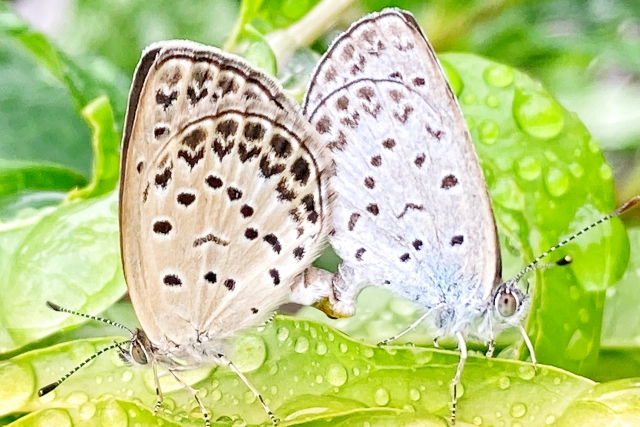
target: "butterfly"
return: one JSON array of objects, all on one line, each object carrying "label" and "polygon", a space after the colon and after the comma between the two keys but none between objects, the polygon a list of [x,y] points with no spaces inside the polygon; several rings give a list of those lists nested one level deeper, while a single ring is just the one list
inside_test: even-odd
[{"label": "butterfly", "polygon": [[[592,227],[622,213],[638,202],[635,198],[609,215],[561,242],[537,258],[511,280],[503,280],[499,243],[491,204],[482,171],[463,115],[433,50],[418,24],[410,13],[394,8],[365,16],[335,40],[321,59],[312,76],[303,107],[304,114],[321,135],[330,151],[336,170],[330,183],[337,196],[333,206],[333,227],[328,240],[343,261],[331,281],[332,291],[316,305],[332,317],[347,317],[354,314],[356,297],[365,286],[373,285],[388,289],[424,307],[426,312],[406,329],[382,344],[395,340],[431,316],[437,337],[453,337],[461,353],[453,381],[451,421],[455,422],[457,404],[456,391],[467,356],[466,340],[471,336],[489,343],[489,356],[493,352],[495,335],[501,328],[514,327],[519,329],[535,364],[534,349],[521,323],[529,305],[529,295],[516,286],[525,273],[542,266],[538,263],[549,254]],[[556,263],[562,265],[571,261],[565,257]]]},{"label": "butterfly", "polygon": [[[195,390],[180,378],[177,372],[208,364],[226,365],[236,372],[258,399],[275,425],[276,419],[255,388],[225,355],[229,341],[240,331],[264,322],[280,305],[291,300],[293,290],[304,285],[304,271],[318,255],[326,240],[330,198],[327,183],[331,168],[325,148],[314,128],[302,117],[298,105],[285,95],[279,84],[238,57],[211,47],[183,40],[154,43],[144,51],[133,78],[123,134],[120,191],[120,239],[124,272],[132,304],[141,325],[126,342],[113,344],[125,360],[135,365],[153,365],[157,396],[156,411],[162,400],[156,369],[163,367],[193,394],[209,427],[209,414]],[[39,391],[42,396],[56,387],[71,374]],[[72,312],[55,304],[48,303],[54,310]]]}]

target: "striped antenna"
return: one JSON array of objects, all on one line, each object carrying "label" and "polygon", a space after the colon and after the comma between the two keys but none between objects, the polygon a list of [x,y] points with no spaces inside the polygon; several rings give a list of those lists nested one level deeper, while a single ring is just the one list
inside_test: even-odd
[{"label": "striped antenna", "polygon": [[[38,390],[38,396],[41,397],[52,391],[72,375],[87,364],[100,355],[115,348],[121,348],[121,346],[130,342],[130,340],[120,342],[114,342],[113,344],[98,351],[79,364],[66,374],[56,381],[43,387]],[[47,306],[54,311],[67,313],[93,320],[99,321],[109,325],[114,326],[127,331],[133,335],[133,331],[123,325],[104,318],[77,312],[60,306],[50,301],[47,301]]]},{"label": "striped antenna", "polygon": [[56,381],[43,387],[38,390],[38,396],[41,397],[47,394],[52,391],[72,375],[87,364],[100,355],[106,352],[115,348],[121,348],[121,346],[130,342],[129,340],[118,343],[119,342],[114,342],[113,344],[98,351],[89,357],[79,364],[66,374]]},{"label": "striped antenna", "polygon": [[121,324],[108,319],[97,316],[90,315],[83,313],[78,312],[62,307],[50,301],[46,301],[46,305],[51,309],[58,312],[62,312],[86,318],[92,320],[100,321],[111,326],[117,327],[121,329],[125,330],[132,334],[133,334],[133,331],[127,327]]},{"label": "striped antenna", "polygon": [[586,232],[599,225],[611,219],[621,215],[634,207],[640,203],[640,195],[637,195],[628,200],[612,212],[602,217],[593,223],[558,243],[547,250],[537,257],[512,279],[512,283],[517,283],[524,275],[536,269],[537,269],[537,264],[544,258],[558,249],[564,246]]}]

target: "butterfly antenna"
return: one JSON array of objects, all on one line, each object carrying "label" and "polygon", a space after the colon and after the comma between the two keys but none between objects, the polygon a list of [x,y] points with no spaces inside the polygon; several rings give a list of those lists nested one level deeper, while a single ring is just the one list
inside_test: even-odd
[{"label": "butterfly antenna", "polygon": [[117,347],[119,348],[123,345],[129,342],[128,340],[121,342],[115,342],[109,346],[102,349],[98,351],[83,361],[62,377],[56,381],[43,387],[38,390],[38,396],[41,397],[51,392],[72,375],[87,364],[100,355],[104,353]]},{"label": "butterfly antenna", "polygon": [[[513,283],[517,283],[524,275],[538,268],[537,264],[544,258],[558,249],[564,246],[589,230],[603,223],[628,211],[640,203],[640,195],[637,195],[628,200],[612,212],[602,217],[593,223],[558,243],[547,250],[537,257],[530,263],[519,273],[513,278]],[[565,257],[555,263],[558,265],[565,265],[571,262],[570,256],[567,260]]]},{"label": "butterfly antenna", "polygon": [[133,331],[127,327],[121,324],[108,319],[97,316],[90,315],[74,311],[60,306],[50,301],[47,301],[46,304],[49,308],[55,311],[67,313],[82,317],[93,320],[96,320],[104,323],[127,331],[133,335]]}]

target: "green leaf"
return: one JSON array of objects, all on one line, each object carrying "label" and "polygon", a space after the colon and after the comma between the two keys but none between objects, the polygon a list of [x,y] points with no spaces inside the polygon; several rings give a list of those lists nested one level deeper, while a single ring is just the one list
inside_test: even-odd
[{"label": "green leaf", "polygon": [[[322,324],[279,316],[267,326],[250,331],[237,340],[230,358],[258,389],[284,425],[323,425],[338,421],[337,425],[352,426],[370,418],[379,424],[396,417],[407,422],[419,420],[439,426],[449,414],[450,397],[448,383],[456,368],[458,354],[443,350],[403,347],[380,348],[355,341]],[[83,340],[25,353],[0,364],[0,414],[56,410],[75,423],[85,419],[97,423],[116,414],[123,419],[147,420],[155,400],[152,369],[132,369],[124,364],[114,352],[102,356],[73,375],[52,393],[40,399],[35,390],[51,382],[99,349],[122,337]],[[548,417],[559,418],[567,407],[581,394],[593,388],[592,382],[552,367],[542,367],[537,375],[528,363],[471,356],[463,376],[458,420],[461,424],[482,422],[487,425],[520,422],[523,427],[535,426]],[[268,423],[266,415],[248,388],[228,369],[221,367],[182,372],[181,376],[199,389],[204,403],[213,413],[212,419],[229,425],[238,417],[249,425]],[[161,380],[165,398],[165,409],[158,416],[177,425],[192,425],[181,417],[200,418],[199,411],[190,394],[173,380],[163,376]],[[119,399],[112,408],[116,412],[98,410],[102,401],[109,398]]]},{"label": "green leaf", "polygon": [[116,117],[117,123],[123,123],[126,106],[125,102],[129,81],[122,73],[106,61],[96,58],[91,62],[82,65],[75,62],[59,50],[42,34],[33,30],[29,26],[7,9],[6,5],[0,5],[0,31],[20,44],[26,51],[30,52],[41,68],[46,69],[67,88],[78,112],[94,99],[102,95],[106,95],[111,99],[122,100],[116,107]]},{"label": "green leaf", "polygon": [[45,303],[49,300],[70,306],[86,312],[101,312],[122,296],[125,290],[120,261],[117,216],[117,192],[106,197],[65,204],[56,209],[51,209],[29,219],[5,224],[0,232],[0,269],[1,273],[0,294],[0,353],[12,352],[61,329],[85,320],[54,312],[46,307]]},{"label": "green leaf", "polygon": [[[500,237],[505,278],[513,277],[524,265],[565,237],[589,225],[615,208],[611,168],[607,165],[597,144],[577,117],[564,109],[540,84],[512,68],[471,55],[449,54],[440,56],[449,75],[463,83],[453,86],[469,125],[491,196]],[[536,272],[533,287],[533,300],[527,328],[540,361],[580,373],[589,373],[596,363],[599,346],[604,291],[621,277],[627,265],[629,246],[626,234],[619,219],[613,219],[556,252],[546,262],[551,262],[570,254],[574,261],[570,266]]]},{"label": "green leaf", "polygon": [[120,135],[116,132],[113,114],[109,101],[106,97],[100,97],[83,109],[82,113],[92,129],[92,143],[94,154],[93,176],[90,184],[85,188],[70,193],[69,197],[70,201],[77,198],[86,199],[101,196],[114,190],[119,178],[119,165],[120,157],[119,153]]},{"label": "green leaf", "polygon": [[[79,0],[72,2],[65,21],[74,24],[62,26],[56,38],[64,51],[72,53],[92,52],[106,59],[130,76],[140,57],[140,53],[144,47],[155,41],[171,39],[189,39],[216,46],[221,45],[232,27],[238,12],[238,0],[193,0],[186,2],[178,2],[163,0],[129,0],[125,3],[97,0]],[[114,105],[114,110],[118,111],[120,106],[125,107],[126,94],[122,97],[115,97],[108,93],[110,100],[122,100],[122,104]],[[129,78],[126,82],[128,90]]]}]

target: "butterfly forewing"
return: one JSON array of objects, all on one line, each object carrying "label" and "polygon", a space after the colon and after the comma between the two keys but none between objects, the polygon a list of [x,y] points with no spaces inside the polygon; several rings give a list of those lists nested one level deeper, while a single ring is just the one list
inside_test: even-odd
[{"label": "butterfly forewing", "polygon": [[374,14],[354,25],[331,46],[315,72],[305,101],[304,112],[332,152],[337,175],[331,186],[337,195],[334,211],[335,232],[330,238],[331,244],[355,274],[355,286],[370,284],[386,285],[429,308],[447,298],[460,303],[488,295],[500,272],[499,252],[492,213],[481,170],[459,107],[430,46],[412,16],[401,11],[391,10],[378,14]]},{"label": "butterfly forewing", "polygon": [[121,240],[125,275],[133,304],[143,329],[156,345],[180,345],[228,337],[241,328],[256,324],[288,297],[291,282],[317,255],[326,232],[324,224],[328,214],[325,181],[326,161],[316,133],[271,79],[249,68],[243,61],[215,49],[180,41],[153,47],[147,51],[135,76],[124,137],[121,191]]}]

